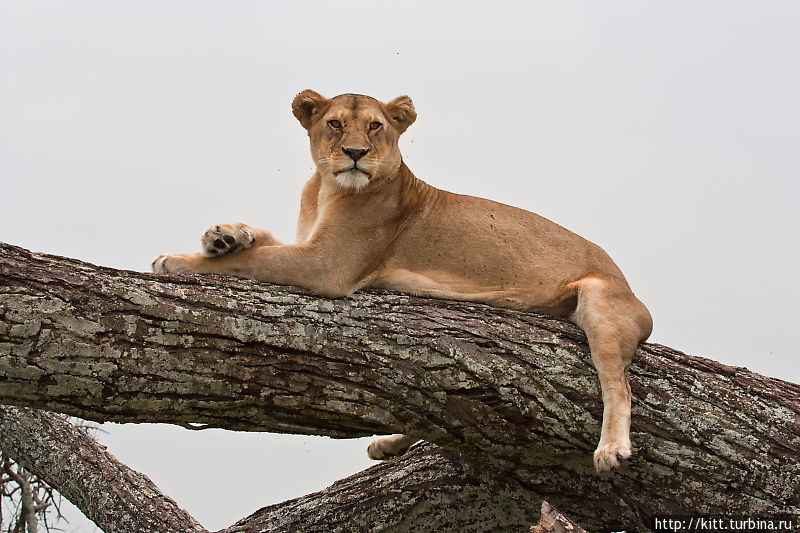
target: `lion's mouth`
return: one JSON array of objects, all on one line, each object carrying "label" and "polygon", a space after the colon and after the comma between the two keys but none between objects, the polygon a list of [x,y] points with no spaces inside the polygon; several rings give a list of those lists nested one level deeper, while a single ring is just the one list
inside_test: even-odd
[{"label": "lion's mouth", "polygon": [[371,174],[355,165],[354,166],[347,168],[335,173],[335,179],[343,189],[347,190],[360,191],[370,184],[372,180]]},{"label": "lion's mouth", "polygon": [[372,177],[371,173],[361,168],[356,165],[349,167],[336,172],[334,173],[337,175],[344,173],[358,172],[365,175],[369,178]]}]

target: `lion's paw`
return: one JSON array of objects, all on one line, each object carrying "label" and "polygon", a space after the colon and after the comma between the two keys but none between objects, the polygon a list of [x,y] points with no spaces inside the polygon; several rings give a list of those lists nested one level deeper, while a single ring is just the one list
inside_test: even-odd
[{"label": "lion's paw", "polygon": [[368,445],[367,453],[370,459],[377,460],[385,460],[402,455],[408,451],[413,440],[410,441],[402,435],[392,435],[392,436],[380,438],[373,441]]},{"label": "lion's paw", "polygon": [[203,235],[201,239],[201,246],[203,255],[210,257],[215,257],[251,247],[255,243],[256,237],[256,232],[246,224],[238,223],[236,224],[223,224],[210,227]]},{"label": "lion's paw", "polygon": [[611,442],[599,445],[594,454],[594,463],[595,467],[598,472],[605,472],[621,466],[623,460],[630,458],[632,454],[630,442]]},{"label": "lion's paw", "polygon": [[388,459],[395,456],[394,454],[390,454],[385,451],[381,443],[382,439],[376,439],[369,444],[367,451],[369,458],[375,460],[383,460]]}]

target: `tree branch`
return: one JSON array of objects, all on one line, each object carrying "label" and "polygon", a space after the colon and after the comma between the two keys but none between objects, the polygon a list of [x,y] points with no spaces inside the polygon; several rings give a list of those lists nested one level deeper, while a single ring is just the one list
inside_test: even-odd
[{"label": "tree branch", "polygon": [[290,531],[297,533],[326,533],[332,531],[352,531],[431,532],[518,533],[528,529],[534,518],[536,505],[542,497],[527,489],[517,480],[501,474],[479,460],[429,444],[413,447],[405,456],[382,463],[337,482],[323,491],[264,508],[220,533],[276,533]]},{"label": "tree branch", "polygon": [[552,318],[469,303],[432,300],[384,292],[366,292],[349,299],[332,300],[315,297],[300,289],[216,276],[157,276],[95,267],[78,261],[33,253],[0,244],[0,378],[2,402],[59,411],[94,420],[169,422],[244,430],[324,434],[340,438],[402,431],[482,459],[543,497],[590,530],[645,529],[648,519],[655,514],[690,514],[797,513],[800,509],[800,386],[650,344],[641,346],[630,372],[634,399],[632,438],[638,453],[625,470],[601,476],[593,471],[591,457],[599,431],[602,408],[599,389],[583,334],[571,324]]},{"label": "tree branch", "polygon": [[130,469],[118,461],[93,439],[60,416],[28,409],[0,406],[0,447],[17,462],[50,484],[107,533],[129,533],[133,531],[141,533],[208,533],[205,529],[171,499],[163,495],[147,477]]},{"label": "tree branch", "polygon": [[[452,533],[466,531],[499,533],[523,531],[532,519],[534,503],[542,499],[515,480],[501,475],[482,462],[426,443],[416,447],[403,457],[382,463],[338,482],[323,491],[262,509],[220,533],[263,533],[292,531],[296,533],[328,532],[337,525],[348,531],[372,531],[389,528],[393,531]],[[0,446],[31,470],[53,482],[60,492],[74,502],[106,532],[205,532],[203,528],[169,498],[160,493],[150,480],[114,459],[92,437],[76,428],[62,416],[24,408],[0,407]]]}]

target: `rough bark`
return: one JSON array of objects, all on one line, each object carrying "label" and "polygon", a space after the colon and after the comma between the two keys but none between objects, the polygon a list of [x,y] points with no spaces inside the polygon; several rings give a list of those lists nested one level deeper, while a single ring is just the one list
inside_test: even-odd
[{"label": "rough bark", "polygon": [[[378,531],[456,533],[464,532],[519,533],[532,521],[534,504],[542,497],[524,488],[518,481],[499,475],[483,462],[430,444],[415,447],[403,457],[382,463],[340,481],[320,492],[261,509],[220,533],[263,533],[291,531],[295,533],[374,532]],[[169,533],[206,531],[146,478],[113,458],[85,432],[78,430],[62,416],[36,410],[0,406],[0,447],[20,462],[50,480],[61,493],[76,504],[106,532]]]},{"label": "rough bark", "polygon": [[216,276],[159,276],[95,267],[78,261],[37,254],[6,245],[0,247],[0,399],[4,403],[49,409],[95,420],[166,422],[243,430],[289,432],[348,437],[403,431],[481,459],[546,499],[589,530],[646,530],[648,519],[655,514],[697,514],[798,513],[800,509],[800,386],[651,344],[641,345],[630,371],[634,399],[632,439],[637,453],[626,469],[606,475],[595,474],[590,457],[599,433],[602,408],[598,386],[583,334],[571,324],[557,319],[474,304],[432,300],[384,292],[370,292],[339,300],[320,299],[300,289]]},{"label": "rough bark", "polygon": [[205,529],[171,499],[163,495],[147,477],[130,469],[118,461],[88,435],[58,415],[21,408],[0,406],[0,447],[17,462],[48,482],[107,533],[206,533]]},{"label": "rough bark", "polygon": [[482,462],[459,453],[429,444],[424,444],[413,448],[403,457],[386,462],[339,481],[323,491],[261,509],[220,533],[322,533],[367,532],[418,533],[422,532],[519,533],[527,531],[534,519],[536,506],[542,498],[511,477],[500,475]]}]

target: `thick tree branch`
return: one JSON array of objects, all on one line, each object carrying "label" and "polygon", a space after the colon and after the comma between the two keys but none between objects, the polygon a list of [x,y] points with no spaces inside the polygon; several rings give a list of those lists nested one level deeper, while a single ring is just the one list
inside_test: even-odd
[{"label": "thick tree branch", "polygon": [[[519,533],[532,521],[534,506],[542,497],[524,488],[518,481],[498,474],[482,461],[427,444],[416,447],[403,457],[382,463],[338,482],[323,491],[262,509],[220,533],[262,533],[291,531],[295,533],[328,532],[340,527],[347,531],[371,531],[382,530],[440,533],[455,532]],[[125,531],[170,533],[206,531],[169,498],[160,493],[150,480],[114,459],[86,433],[77,429],[62,416],[42,411],[0,406],[0,446],[28,468],[51,481],[61,493],[73,501],[106,532]]]},{"label": "thick tree branch", "polygon": [[327,533],[331,531],[390,531],[398,533],[446,532],[497,533],[518,533],[526,531],[534,520],[536,508],[542,497],[527,489],[518,480],[501,475],[483,462],[430,444],[413,447],[405,456],[385,462],[337,482],[323,491],[264,508],[220,533],[279,533],[290,531],[297,533]]},{"label": "thick tree branch", "polygon": [[149,479],[119,462],[84,432],[75,427],[62,417],[39,411],[21,408],[0,406],[0,446],[8,455],[54,487],[107,533],[207,533],[205,529],[173,501],[162,494]]},{"label": "thick tree branch", "polygon": [[625,470],[601,476],[593,471],[590,456],[597,438],[602,407],[596,379],[582,333],[568,322],[480,305],[373,292],[339,300],[318,299],[300,289],[214,276],[162,277],[95,267],[78,261],[36,254],[5,245],[0,246],[0,398],[3,402],[55,410],[94,420],[173,422],[258,431],[265,430],[349,437],[377,433],[406,432],[489,461],[592,531],[644,528],[653,514],[720,513],[724,514],[800,512],[800,387],[656,345],[643,345],[631,370],[634,405],[633,441],[638,453]]}]

